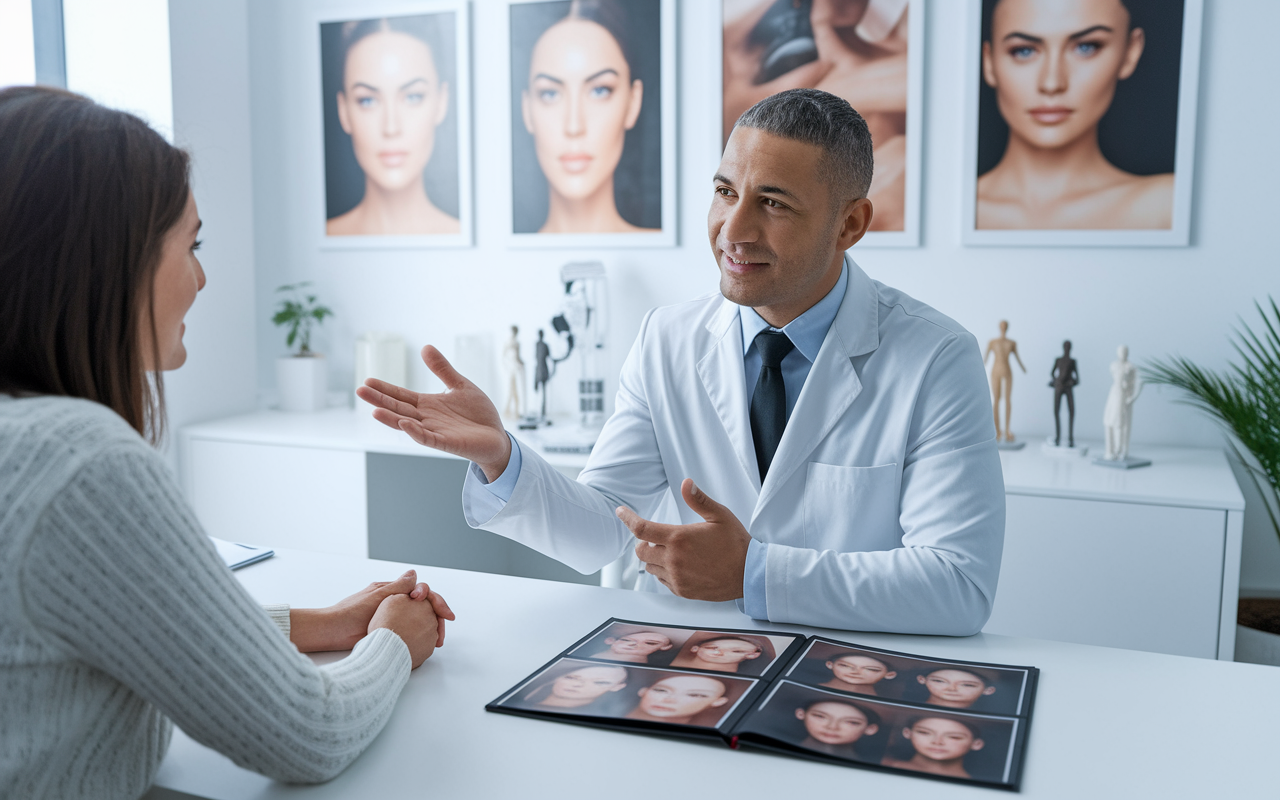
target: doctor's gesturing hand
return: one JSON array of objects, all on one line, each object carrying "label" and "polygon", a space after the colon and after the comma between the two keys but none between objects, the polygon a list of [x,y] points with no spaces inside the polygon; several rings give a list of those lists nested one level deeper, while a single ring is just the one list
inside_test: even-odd
[{"label": "doctor's gesturing hand", "polygon": [[445,385],[447,391],[440,393],[420,393],[372,378],[356,390],[359,397],[375,407],[373,414],[375,419],[391,428],[403,431],[419,444],[466,458],[479,466],[489,481],[494,481],[505,471],[511,455],[511,443],[496,408],[484,392],[454,369],[445,357],[433,346],[427,344],[422,351],[423,362]]},{"label": "doctor's gesturing hand", "polygon": [[743,525],[730,510],[709,497],[687,477],[681,484],[681,493],[686,504],[703,518],[704,522],[678,525],[656,523],[642,518],[624,506],[617,509],[617,516],[640,541],[635,550],[646,571],[677,595],[685,598],[713,601],[728,601],[743,597],[743,577],[751,538]]}]

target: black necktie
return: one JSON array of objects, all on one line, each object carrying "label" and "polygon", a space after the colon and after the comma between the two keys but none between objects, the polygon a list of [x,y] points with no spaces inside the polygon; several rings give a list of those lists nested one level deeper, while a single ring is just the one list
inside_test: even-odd
[{"label": "black necktie", "polygon": [[760,475],[762,484],[776,451],[786,424],[786,391],[781,368],[782,359],[795,347],[786,334],[779,332],[762,331],[755,337],[755,343],[762,360],[762,366],[750,405],[750,421]]}]

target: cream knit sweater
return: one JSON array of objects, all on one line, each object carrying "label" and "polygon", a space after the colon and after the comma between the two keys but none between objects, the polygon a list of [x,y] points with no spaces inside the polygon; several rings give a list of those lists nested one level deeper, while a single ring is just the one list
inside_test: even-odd
[{"label": "cream knit sweater", "polygon": [[0,396],[0,798],[137,798],[146,791],[168,746],[172,724],[241,765],[281,781],[318,782],[335,776],[357,757],[385,725],[412,667],[407,645],[391,631],[379,630],[359,643],[349,658],[319,669],[287,641],[288,607],[260,608],[221,562],[162,460],[118,415],[96,403],[69,398]]}]

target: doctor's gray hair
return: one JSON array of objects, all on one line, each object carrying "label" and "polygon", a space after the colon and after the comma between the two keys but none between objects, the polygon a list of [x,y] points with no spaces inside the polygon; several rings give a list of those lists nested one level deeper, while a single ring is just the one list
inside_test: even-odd
[{"label": "doctor's gray hair", "polygon": [[784,91],[765,98],[742,114],[734,127],[748,127],[820,147],[824,154],[819,169],[830,176],[833,194],[843,200],[867,197],[873,174],[873,159],[871,135],[864,119],[845,99],[820,90],[803,88]]}]

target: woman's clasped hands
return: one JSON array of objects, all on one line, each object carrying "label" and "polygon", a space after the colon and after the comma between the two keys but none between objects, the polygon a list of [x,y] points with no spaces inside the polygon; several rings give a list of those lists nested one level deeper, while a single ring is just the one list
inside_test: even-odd
[{"label": "woman's clasped hands", "polygon": [[400,637],[409,647],[413,668],[420,666],[445,640],[445,620],[453,620],[457,617],[442,597],[425,583],[417,582],[416,570],[410,569],[393,581],[377,582],[327,608],[319,609],[290,609],[290,639],[301,653],[352,649],[358,641],[379,628],[387,628]]}]

